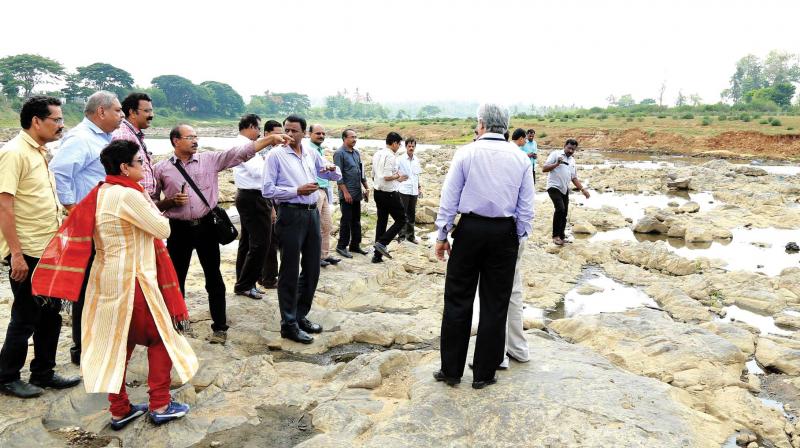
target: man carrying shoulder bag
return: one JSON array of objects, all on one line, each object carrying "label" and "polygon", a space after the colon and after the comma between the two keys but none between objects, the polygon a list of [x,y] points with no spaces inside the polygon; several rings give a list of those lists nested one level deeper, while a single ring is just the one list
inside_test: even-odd
[{"label": "man carrying shoulder bag", "polygon": [[[253,142],[224,151],[213,151],[198,153],[198,138],[193,128],[187,125],[178,125],[170,131],[170,141],[175,150],[173,156],[156,164],[154,170],[157,185],[153,198],[170,221],[171,233],[167,241],[167,249],[177,272],[181,290],[185,297],[185,282],[191,260],[192,252],[196,250],[205,277],[205,288],[208,293],[213,335],[208,339],[212,343],[224,343],[227,335],[226,304],[225,297],[226,289],[220,270],[220,258],[219,243],[230,242],[231,231],[225,232],[225,218],[214,212],[219,196],[218,173],[248,160],[267,146],[282,144],[290,141],[289,137],[281,134],[264,137]],[[222,219],[222,231],[218,231],[218,222]],[[159,200],[163,191],[165,199]]]}]

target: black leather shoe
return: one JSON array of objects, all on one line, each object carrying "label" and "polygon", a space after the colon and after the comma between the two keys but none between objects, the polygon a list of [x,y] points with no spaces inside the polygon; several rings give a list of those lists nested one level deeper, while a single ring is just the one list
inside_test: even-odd
[{"label": "black leather shoe", "polygon": [[32,398],[40,396],[44,392],[42,388],[30,384],[18,379],[8,383],[0,384],[0,393],[13,396],[20,398]]},{"label": "black leather shoe", "polygon": [[367,255],[368,253],[368,252],[359,247],[354,247],[356,248],[350,248],[348,252],[361,254],[363,255]]},{"label": "black leather shoe", "polygon": [[322,268],[326,267],[330,265],[330,263],[323,259],[320,260],[320,265]]},{"label": "black leather shoe", "polygon": [[371,260],[372,263],[382,263],[383,261],[383,259],[381,257],[377,256],[373,256],[373,257]]},{"label": "black leather shoe", "polygon": [[376,242],[374,245],[375,252],[383,255],[389,258],[393,258],[386,247],[386,246],[381,243]]},{"label": "black leather shoe", "polygon": [[481,389],[496,383],[498,378],[496,376],[492,378],[492,379],[480,381],[473,381],[472,385],[473,389]]},{"label": "black leather shoe", "polygon": [[292,328],[290,329],[281,329],[281,337],[285,339],[289,339],[296,342],[304,344],[310,344],[313,342],[314,338],[309,335],[304,331],[298,328]]},{"label": "black leather shoe", "polygon": [[81,366],[80,365],[81,350],[77,349],[75,348],[77,347],[73,347],[71,348],[70,349],[70,354],[71,362],[77,366]]},{"label": "black leather shoe", "polygon": [[324,260],[330,264],[335,265],[342,261],[341,259],[331,256],[328,257],[324,259]]},{"label": "black leather shoe", "polygon": [[49,380],[43,380],[31,379],[29,384],[43,388],[64,389],[76,386],[81,382],[80,376],[64,377],[56,373],[55,372]]},{"label": "black leather shoe", "polygon": [[298,325],[301,330],[310,333],[321,333],[323,330],[322,326],[318,324],[312,322],[306,318],[303,318],[298,321]]},{"label": "black leather shoe", "polygon": [[433,373],[433,377],[436,381],[440,382],[444,382],[449,386],[453,387],[461,382],[461,378],[454,378],[445,376],[441,370]]},{"label": "black leather shoe", "polygon": [[336,248],[336,252],[346,258],[353,258],[352,254],[346,249],[342,248]]}]

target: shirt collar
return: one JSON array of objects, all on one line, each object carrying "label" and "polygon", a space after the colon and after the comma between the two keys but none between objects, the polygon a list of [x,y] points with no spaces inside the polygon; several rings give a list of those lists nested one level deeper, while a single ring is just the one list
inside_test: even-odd
[{"label": "shirt collar", "polygon": [[83,120],[83,122],[87,127],[93,131],[94,133],[103,135],[109,137],[111,136],[111,133],[106,133],[87,117],[86,116]]},{"label": "shirt collar", "polygon": [[[169,159],[173,164],[178,160],[180,160],[174,153],[173,154]],[[188,161],[186,162],[187,164],[193,162],[197,161],[197,159],[195,157],[196,154],[192,154],[192,155]]]},{"label": "shirt collar", "polygon": [[505,140],[505,139],[504,135],[497,133],[491,133],[487,132],[479,136],[477,140],[482,140],[491,138],[495,139],[499,138]]},{"label": "shirt collar", "polygon": [[321,145],[318,145],[312,141],[309,140],[309,143],[311,147],[321,152],[323,151],[323,149]]},{"label": "shirt collar", "polygon": [[[283,145],[279,147],[281,148],[287,153],[291,154],[296,155],[295,150],[288,145]],[[301,154],[304,155],[306,150],[303,146],[302,141],[300,144],[301,150]]]},{"label": "shirt collar", "polygon": [[33,148],[43,152],[46,151],[46,147],[44,145],[40,145],[32,136],[23,130],[21,130],[19,134],[24,141]]}]

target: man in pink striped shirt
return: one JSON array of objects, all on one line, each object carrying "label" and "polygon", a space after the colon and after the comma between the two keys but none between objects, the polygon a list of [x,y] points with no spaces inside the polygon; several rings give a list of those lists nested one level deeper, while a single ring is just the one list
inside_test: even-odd
[{"label": "man in pink striped shirt", "polygon": [[122,103],[122,109],[125,117],[118,129],[113,132],[112,136],[112,140],[126,140],[135,143],[139,148],[138,156],[142,161],[142,167],[144,176],[140,183],[149,195],[154,195],[156,188],[156,184],[153,170],[152,155],[147,149],[144,139],[144,135],[143,130],[149,128],[151,122],[154,117],[153,107],[151,98],[145,93],[137,92],[133,92],[126,97]]}]

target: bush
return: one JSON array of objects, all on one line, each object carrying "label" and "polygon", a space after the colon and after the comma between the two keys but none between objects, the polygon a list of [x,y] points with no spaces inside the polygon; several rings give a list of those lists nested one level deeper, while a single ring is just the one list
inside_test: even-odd
[{"label": "bush", "polygon": [[787,127],[786,129],[790,131],[794,130],[794,127]]},{"label": "bush", "polygon": [[537,121],[540,121],[541,122],[546,120],[545,117],[543,117],[539,116],[538,118],[537,116]]},{"label": "bush", "polygon": [[759,121],[759,124],[766,125],[764,124],[769,124],[770,122],[768,120],[764,119]]},{"label": "bush", "polygon": [[707,126],[711,124],[711,119],[708,117],[703,117],[702,122],[701,120],[701,125],[703,126]]},{"label": "bush", "polygon": [[631,117],[629,117],[627,118],[626,119],[627,122],[632,122],[633,120],[633,118]]},{"label": "bush", "polygon": [[776,118],[773,118],[770,122],[771,125],[774,126],[781,126],[782,124],[780,120]]},{"label": "bush", "polygon": [[644,118],[640,117],[638,118],[637,119],[638,122],[643,122],[644,120]]},{"label": "bush", "polygon": [[608,114],[607,113],[603,113],[596,117],[600,120],[604,120],[608,118]]},{"label": "bush", "polygon": [[695,116],[691,113],[685,113],[679,118],[684,119],[693,119],[694,117]]},{"label": "bush", "polygon": [[541,132],[538,136],[538,138],[543,138],[547,137],[547,133],[545,132]]},{"label": "bush", "polygon": [[740,115],[739,119],[744,122],[750,122],[751,120],[751,116],[748,114],[744,113]]},{"label": "bush", "polygon": [[662,119],[666,118],[667,116],[664,114],[659,114],[658,113],[657,118]]},{"label": "bush", "polygon": [[718,117],[718,121],[726,121],[727,119],[728,118],[724,115],[719,115]]},{"label": "bush", "polygon": [[554,122],[555,120],[555,118],[551,118],[550,117],[549,122]]}]

